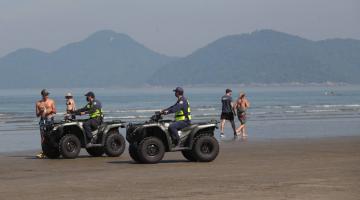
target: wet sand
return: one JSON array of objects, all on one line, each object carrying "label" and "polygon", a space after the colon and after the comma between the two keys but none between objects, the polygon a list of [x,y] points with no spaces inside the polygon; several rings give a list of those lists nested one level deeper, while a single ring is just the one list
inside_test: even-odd
[{"label": "wet sand", "polygon": [[75,160],[45,160],[33,159],[34,152],[19,152],[0,155],[0,200],[24,199],[29,200],[68,199],[110,199],[217,199],[271,199],[275,200],[284,199],[296,199],[337,200],[360,199],[360,137],[343,137],[340,138],[272,140],[243,142],[239,141],[222,141],[220,154],[214,162],[208,163],[196,163],[188,162],[178,153],[168,153],[161,164],[149,165],[134,164],[130,159],[127,152],[119,158],[91,158],[85,155]]}]

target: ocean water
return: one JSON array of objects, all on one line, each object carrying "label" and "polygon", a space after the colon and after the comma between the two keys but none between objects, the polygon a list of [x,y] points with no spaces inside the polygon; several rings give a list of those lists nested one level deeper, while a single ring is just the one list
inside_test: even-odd
[{"label": "ocean water", "polygon": [[[285,138],[306,138],[360,135],[360,86],[347,85],[343,86],[289,86],[246,87],[232,86],[234,101],[240,90],[246,92],[248,98],[251,103],[251,107],[248,112],[248,126],[249,140]],[[39,149],[40,143],[38,127],[38,120],[35,116],[35,103],[40,97],[40,89],[13,89],[9,90],[1,89],[0,94],[0,152],[28,150],[33,149]],[[145,121],[156,111],[172,105],[176,100],[171,88],[141,87],[143,88],[102,88],[92,89],[96,94],[98,99],[102,102],[106,120],[119,119],[128,122]],[[213,119],[219,120],[221,105],[220,99],[226,89],[222,87],[185,87],[186,93],[191,105],[194,121],[205,121]],[[65,108],[64,94],[71,91],[74,95],[78,108],[86,104],[84,95],[90,88],[64,89],[55,89],[49,88],[51,98],[56,101],[58,111],[57,120],[62,120]],[[228,140],[232,140],[232,132],[228,123],[225,131]],[[125,129],[120,131],[124,133]]]}]

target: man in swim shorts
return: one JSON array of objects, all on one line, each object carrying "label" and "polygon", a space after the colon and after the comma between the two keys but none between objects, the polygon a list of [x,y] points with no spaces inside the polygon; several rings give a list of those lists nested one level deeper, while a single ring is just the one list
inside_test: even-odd
[{"label": "man in swim shorts", "polygon": [[[42,99],[36,102],[36,116],[40,118],[39,125],[40,127],[41,143],[43,143],[44,139],[43,135],[46,128],[54,122],[54,117],[56,113],[56,109],[55,102],[54,100],[49,98],[49,92],[45,89],[44,88],[41,92]],[[45,156],[42,151],[35,157],[40,158],[45,158]]]}]

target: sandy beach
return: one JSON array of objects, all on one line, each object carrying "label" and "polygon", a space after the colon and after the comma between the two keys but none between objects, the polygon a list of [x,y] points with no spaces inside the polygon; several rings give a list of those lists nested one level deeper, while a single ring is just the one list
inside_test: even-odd
[{"label": "sandy beach", "polygon": [[50,199],[166,199],[292,199],[315,199],[320,200],[359,199],[360,193],[360,137],[343,137],[339,138],[307,139],[292,139],[253,141],[222,141],[220,155],[213,163],[196,163],[188,162],[178,153],[168,153],[162,163],[153,165],[146,165],[136,164],[131,161],[127,152],[119,158],[91,158],[86,155],[74,160],[50,160],[46,159],[41,160],[33,158],[34,152],[21,152],[2,154],[0,158],[0,199],[6,200],[19,199],[33,200]]}]

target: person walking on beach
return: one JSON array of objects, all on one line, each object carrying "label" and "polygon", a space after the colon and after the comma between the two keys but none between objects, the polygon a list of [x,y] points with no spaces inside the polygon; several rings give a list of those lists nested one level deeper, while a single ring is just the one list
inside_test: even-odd
[{"label": "person walking on beach", "polygon": [[225,137],[224,132],[224,128],[226,120],[230,121],[234,134],[235,137],[237,135],[236,132],[234,119],[234,115],[232,97],[232,90],[230,89],[226,89],[226,94],[221,98],[222,106],[221,121],[220,127],[221,131],[220,135],[221,137]]},{"label": "person walking on beach", "polygon": [[[44,139],[44,133],[46,129],[47,126],[52,124],[54,121],[54,115],[55,115],[57,111],[56,110],[55,101],[49,98],[49,94],[51,94],[45,89],[44,88],[41,92],[42,99],[36,102],[36,116],[40,119],[39,124],[40,128],[41,144],[43,143]],[[40,158],[45,158],[45,156],[42,151],[35,157]]]},{"label": "person walking on beach", "polygon": [[76,106],[75,101],[73,98],[73,95],[71,93],[67,93],[65,96],[66,102],[66,112],[65,119],[69,119],[70,115],[72,119],[75,119],[75,115],[72,115],[70,114],[76,110]]},{"label": "person walking on beach", "polygon": [[239,97],[236,102],[234,106],[235,109],[237,113],[238,118],[240,122],[240,124],[239,128],[236,129],[236,132],[242,137],[246,137],[248,136],[246,132],[246,112],[250,105],[249,101],[248,101],[244,92],[240,92]]}]

